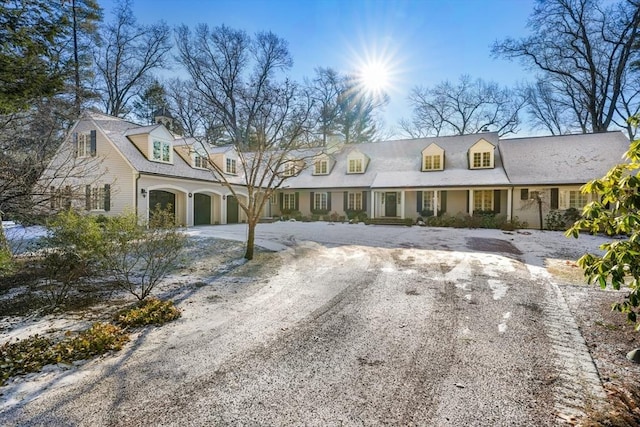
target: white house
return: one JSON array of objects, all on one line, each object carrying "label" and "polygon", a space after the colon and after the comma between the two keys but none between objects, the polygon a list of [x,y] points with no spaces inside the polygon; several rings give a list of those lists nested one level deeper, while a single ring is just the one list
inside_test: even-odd
[{"label": "white house", "polygon": [[[553,209],[582,208],[593,196],[580,194],[580,185],[604,175],[612,166],[621,162],[630,142],[621,132],[526,138],[501,139],[493,131],[471,135],[423,138],[372,143],[344,145],[330,153],[320,153],[305,167],[293,158],[282,172],[290,177],[265,208],[264,216],[276,216],[294,209],[307,216],[315,212],[334,212],[343,216],[347,210],[365,211],[370,218],[417,218],[423,211],[453,215],[489,211],[526,221],[534,228],[538,225],[537,204],[531,201],[537,194],[542,200],[545,213]],[[174,206],[178,223],[186,225],[238,223],[245,219],[230,191],[217,180],[207,166],[209,159],[223,169],[239,197],[246,197],[238,154],[233,146],[203,147],[190,138],[175,137],[163,124],[140,126],[122,119],[96,113],[86,113],[75,125],[42,179],[50,189],[52,210],[72,203],[88,211],[108,215],[134,208],[143,218],[155,204]],[[86,167],[90,160],[95,159],[94,172],[52,178],[57,165],[70,156],[85,162],[78,162],[78,168]]]}]

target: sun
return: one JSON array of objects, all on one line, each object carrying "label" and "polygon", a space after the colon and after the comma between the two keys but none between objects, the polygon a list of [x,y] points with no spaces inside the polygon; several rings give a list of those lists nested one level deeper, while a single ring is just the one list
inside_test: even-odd
[{"label": "sun", "polygon": [[361,83],[365,89],[373,93],[387,92],[390,87],[390,79],[391,75],[389,67],[381,61],[371,61],[373,62],[364,63],[358,73]]}]

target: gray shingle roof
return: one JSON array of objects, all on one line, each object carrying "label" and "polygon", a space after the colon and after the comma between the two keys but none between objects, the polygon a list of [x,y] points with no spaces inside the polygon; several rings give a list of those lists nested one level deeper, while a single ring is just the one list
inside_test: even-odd
[{"label": "gray shingle roof", "polygon": [[613,166],[622,162],[622,157],[629,147],[629,141],[621,131],[602,133],[524,138],[504,139],[500,141],[499,146],[503,156],[503,161],[508,177],[513,185],[554,184],[582,184],[604,175]]},{"label": "gray shingle roof", "polygon": [[[493,186],[508,185],[509,181],[502,167],[500,152],[495,150],[495,169],[469,170],[467,155],[469,148],[482,138],[495,145],[499,144],[497,133],[483,133],[470,135],[426,138],[346,145],[334,156],[336,163],[330,174],[322,176],[313,175],[313,168],[308,168],[298,176],[287,181],[290,187],[304,189],[369,187],[378,188],[444,187],[489,185]],[[422,172],[422,150],[434,142],[445,151],[445,166],[443,171]],[[347,156],[354,148],[371,158],[365,174],[347,174]]]},{"label": "gray shingle roof", "polygon": [[[154,129],[163,125],[140,126],[122,119],[98,113],[90,112],[86,117],[90,118],[95,124],[116,146],[138,172],[152,174],[187,178],[215,182],[220,182],[211,171],[193,168],[178,155],[174,154],[173,159],[173,164],[169,164],[150,161],[126,136],[130,135],[150,132]],[[230,182],[238,184],[243,184],[244,180],[241,175],[233,176],[228,174],[227,178]]]}]

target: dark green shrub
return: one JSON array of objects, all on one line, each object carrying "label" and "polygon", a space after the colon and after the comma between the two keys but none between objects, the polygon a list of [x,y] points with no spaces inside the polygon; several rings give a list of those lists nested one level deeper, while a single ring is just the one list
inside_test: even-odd
[{"label": "dark green shrub", "polygon": [[561,211],[557,210],[552,210],[545,216],[545,228],[549,230],[560,231],[564,231],[568,228],[565,220],[564,215]]},{"label": "dark green shrub", "polygon": [[434,212],[433,210],[425,209],[420,212],[420,213],[422,217],[430,217],[434,216]]},{"label": "dark green shrub", "polygon": [[104,323],[95,323],[88,329],[77,334],[67,332],[64,339],[57,343],[50,339],[37,335],[13,342],[6,342],[0,346],[0,385],[4,385],[7,379],[14,376],[40,371],[45,365],[63,362],[68,363],[79,360],[84,360],[94,356],[103,354],[107,352],[120,350],[129,339],[128,335],[118,326]]},{"label": "dark green shrub", "polygon": [[148,325],[161,325],[179,318],[181,314],[172,301],[163,301],[156,298],[152,298],[138,303],[135,307],[123,310],[117,313],[114,317],[115,323],[124,327],[138,327]]},{"label": "dark green shrub", "polygon": [[326,215],[330,212],[329,211],[328,209],[313,209],[312,208],[311,213],[320,216]]},{"label": "dark green shrub", "polygon": [[330,214],[329,218],[331,222],[337,222],[339,219],[340,218],[337,212],[336,213],[335,211]]}]

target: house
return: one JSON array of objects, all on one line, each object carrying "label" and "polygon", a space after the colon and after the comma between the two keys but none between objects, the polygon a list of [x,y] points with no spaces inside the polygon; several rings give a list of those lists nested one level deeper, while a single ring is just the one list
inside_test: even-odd
[{"label": "house", "polygon": [[[581,208],[594,196],[581,194],[580,187],[588,181],[602,176],[614,165],[620,163],[629,143],[621,132],[542,137],[502,139],[494,131],[470,135],[422,138],[372,143],[344,145],[308,157],[307,163],[293,157],[283,165],[283,174],[288,177],[284,186],[268,202],[262,215],[277,216],[295,210],[306,216],[314,213],[360,211],[372,218],[416,218],[422,215],[454,215],[490,211],[509,218],[517,217],[534,227],[538,225],[538,200],[542,201],[544,213],[554,209]],[[233,146],[204,147],[191,138],[176,137],[161,123],[145,126],[97,113],[87,113],[76,123],[49,169],[42,175],[50,189],[52,208],[70,204],[58,202],[66,195],[75,205],[88,211],[110,215],[134,208],[143,217],[157,204],[174,206],[178,223],[187,225],[235,223],[246,220],[231,192],[208,169],[208,161],[215,162],[224,172],[239,197],[246,197],[238,153]],[[51,171],[66,157],[97,160],[93,173],[73,174],[66,178],[51,178]]]},{"label": "house", "polygon": [[[51,210],[73,206],[95,214],[116,215],[134,209],[143,219],[154,206],[173,206],[178,224],[188,225],[238,223],[244,221],[244,214],[238,207],[238,202],[227,187],[223,186],[208,167],[210,160],[225,170],[227,180],[232,183],[238,197],[246,197],[241,170],[238,166],[238,154],[233,146],[215,147],[204,147],[192,138],[175,137],[162,123],[146,126],[141,126],[116,117],[92,112],[85,114],[74,126],[40,179],[40,185],[46,186],[50,201],[46,206]],[[60,173],[61,166],[69,164],[83,173]]]}]

